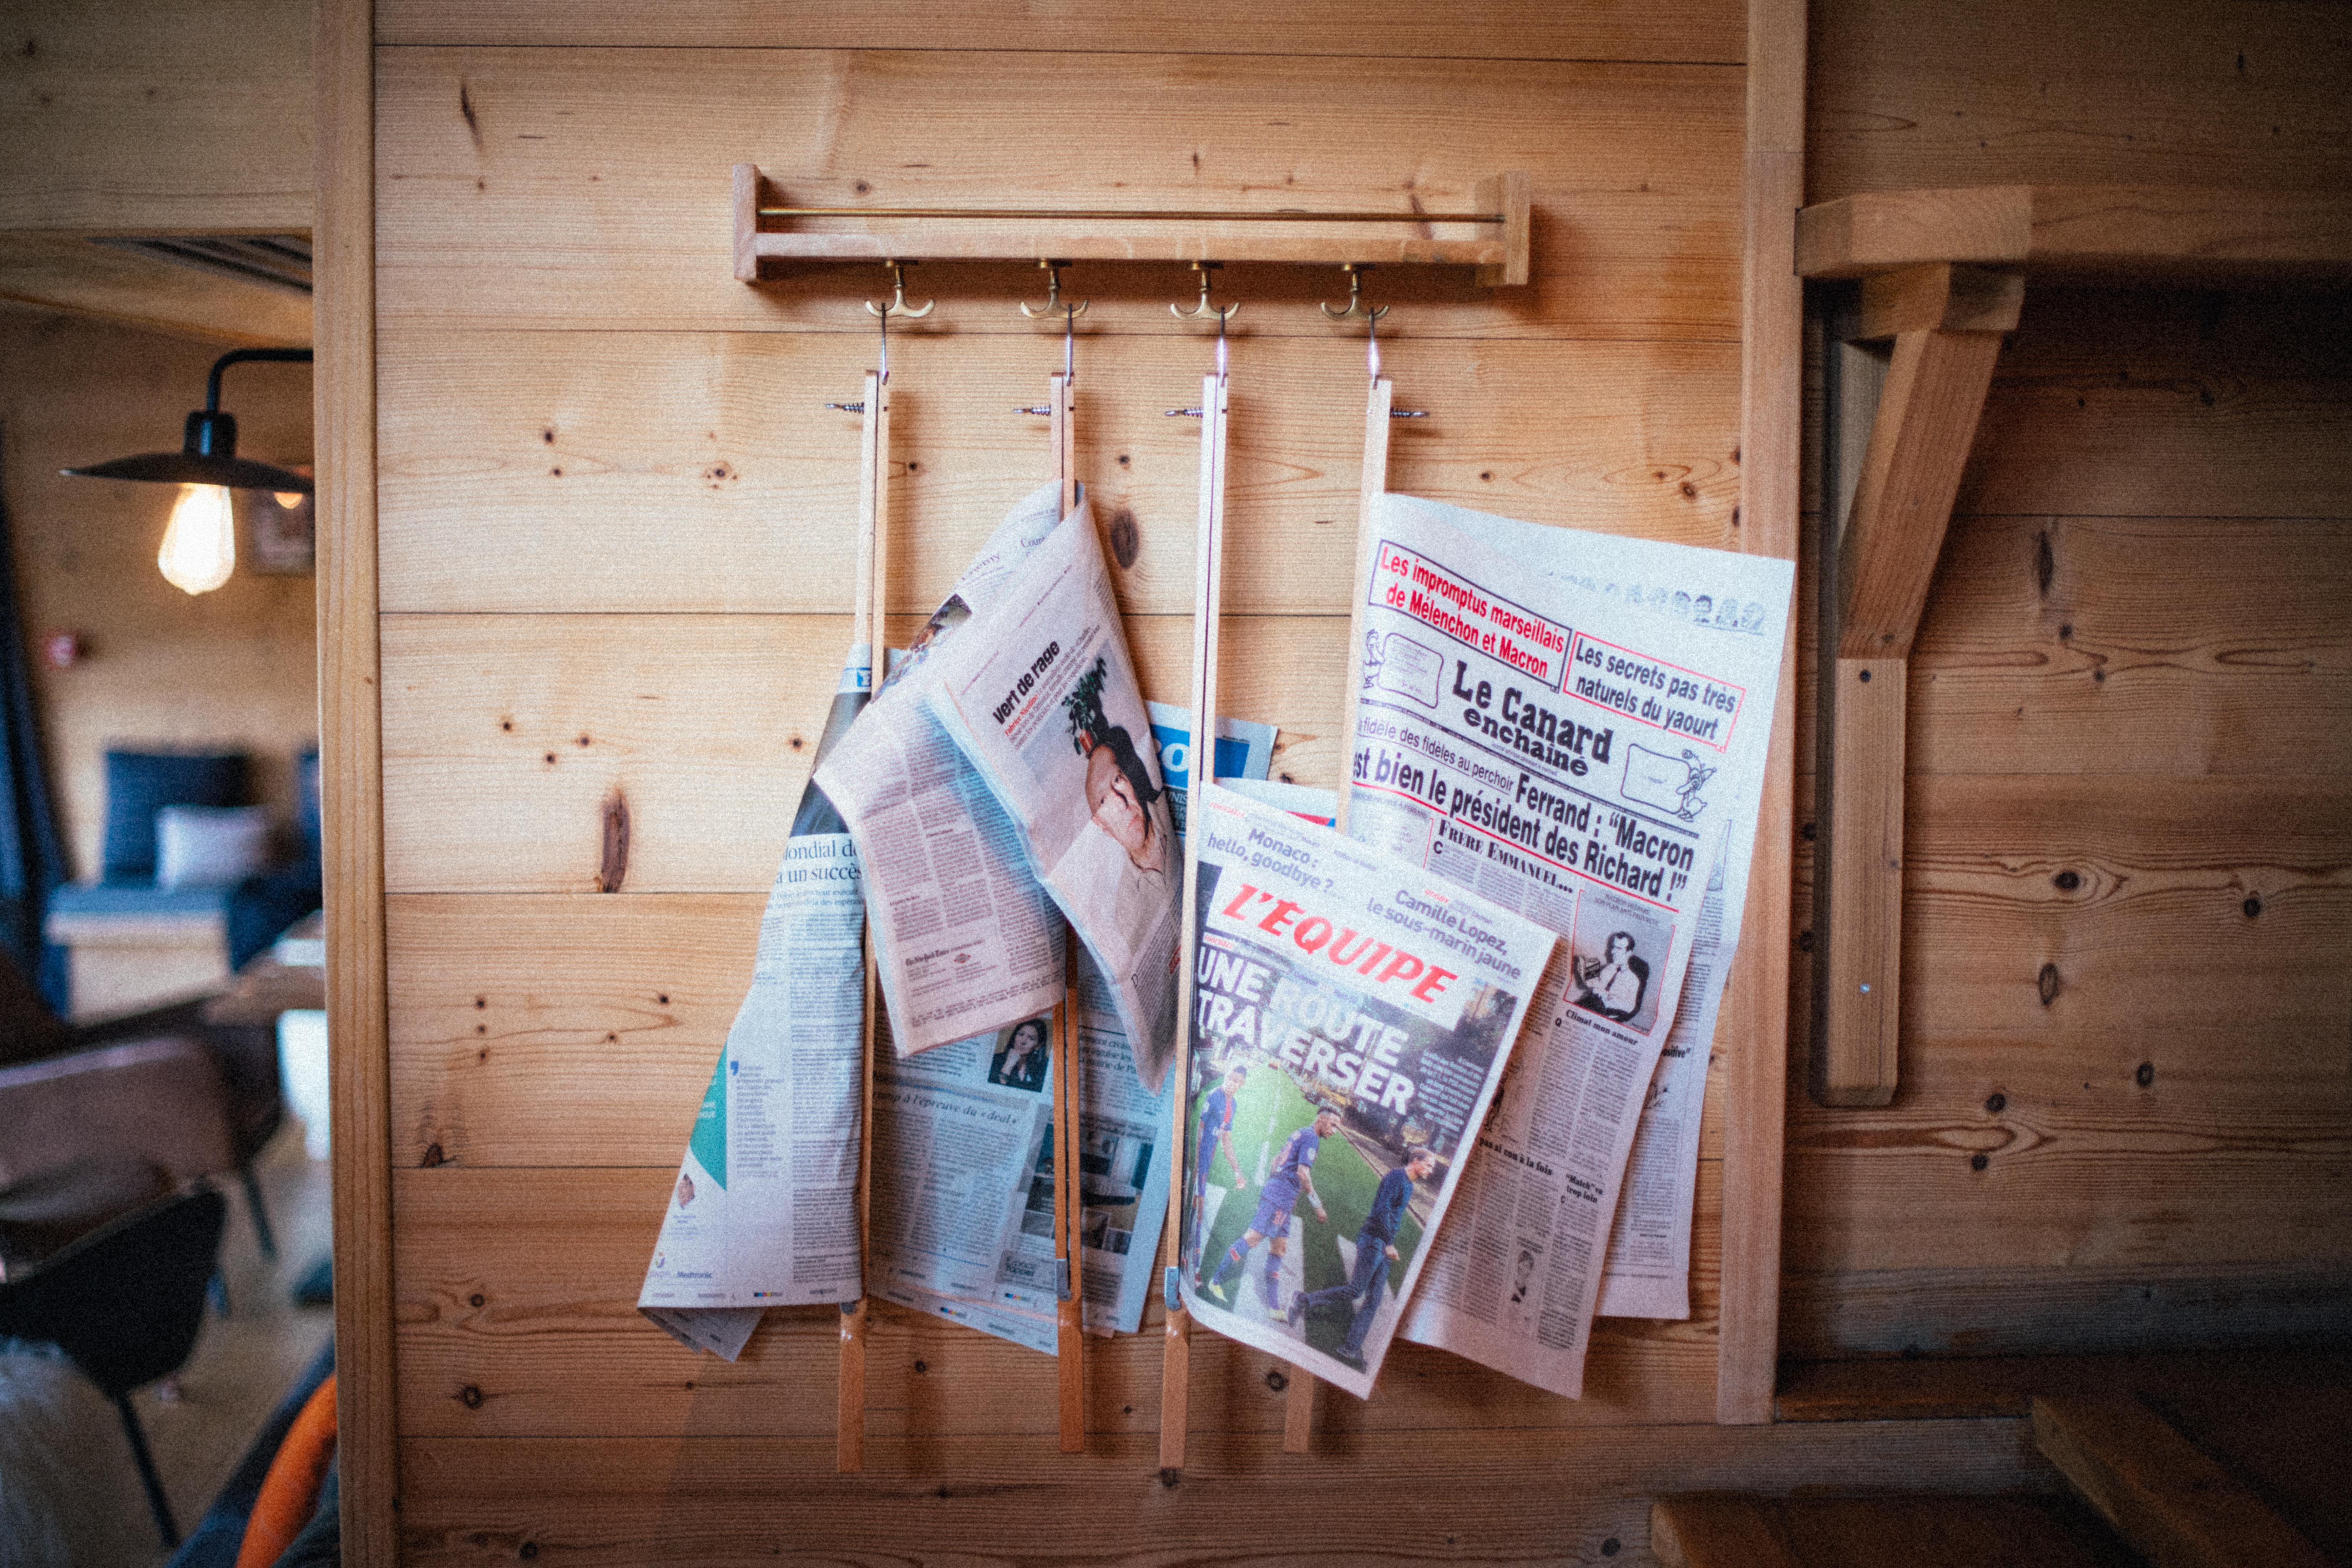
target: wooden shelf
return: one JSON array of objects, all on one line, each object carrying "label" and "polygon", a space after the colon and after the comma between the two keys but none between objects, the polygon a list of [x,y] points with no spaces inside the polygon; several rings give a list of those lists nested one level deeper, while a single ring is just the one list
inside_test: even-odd
[{"label": "wooden shelf", "polygon": [[1835,326],[1826,367],[1824,464],[1851,504],[1823,532],[1821,574],[1815,1026],[1811,1086],[1816,1100],[1835,1107],[1890,1103],[1898,1081],[1907,660],[2004,335],[2017,325],[2028,280],[2157,286],[2340,287],[2352,282],[2352,198],[2330,194],[2153,187],[2014,185],[1870,193],[1804,208],[1796,215],[1796,271],[1809,279],[1861,279],[1859,298]]},{"label": "wooden shelf", "polygon": [[738,164],[734,182],[736,276],[746,283],[793,264],[934,260],[1190,262],[1255,262],[1318,266],[1443,266],[1475,268],[1480,284],[1514,287],[1530,281],[1530,178],[1525,172],[1505,173],[1477,183],[1467,210],[1479,217],[1400,212],[1392,218],[1366,221],[1276,209],[1223,211],[1167,218],[1028,209],[1009,216],[950,212],[928,216],[827,209],[823,223],[856,222],[864,226],[851,231],[765,227],[793,219],[765,216],[762,211],[788,205],[753,164]]},{"label": "wooden shelf", "polygon": [[2037,278],[2166,284],[2254,284],[2336,281],[2352,278],[2352,195],[2182,187],[2007,185],[1871,193],[1806,207],[1798,214],[1797,271],[1807,279],[1852,279],[1932,262],[2021,268]]}]

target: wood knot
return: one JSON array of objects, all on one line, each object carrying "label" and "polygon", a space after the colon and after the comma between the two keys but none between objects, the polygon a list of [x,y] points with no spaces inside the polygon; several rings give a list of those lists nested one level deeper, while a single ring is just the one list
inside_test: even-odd
[{"label": "wood knot", "polygon": [[1113,512],[1108,523],[1108,541],[1114,559],[1122,569],[1131,569],[1139,556],[1139,528],[1136,518],[1129,509],[1122,507]]},{"label": "wood knot", "polygon": [[2073,891],[2078,889],[2083,882],[2079,874],[2070,869],[2058,872],[2053,879],[2054,885],[2062,891]]},{"label": "wood knot", "polygon": [[1270,1390],[1278,1394],[1286,1392],[1289,1384],[1289,1378],[1279,1368],[1269,1370],[1265,1375],[1265,1382]]},{"label": "wood knot", "polygon": [[1180,1484],[1181,1478],[1181,1470],[1175,1468],[1162,1468],[1158,1474],[1159,1483],[1165,1489],[1172,1489]]},{"label": "wood knot", "polygon": [[486,1296],[480,1292],[474,1292],[468,1298],[469,1305],[477,1310],[486,1306]]},{"label": "wood knot", "polygon": [[462,1386],[458,1395],[460,1402],[469,1409],[478,1409],[484,1401],[484,1396],[478,1386],[471,1384]]},{"label": "wood knot", "polygon": [[427,1144],[420,1161],[420,1168],[436,1168],[446,1163],[446,1156],[442,1146],[437,1141]]},{"label": "wood knot", "polygon": [[2156,1073],[2152,1061],[2142,1061],[2136,1069],[2135,1079],[2137,1085],[2142,1088],[2152,1087]]},{"label": "wood knot", "polygon": [[2006,1109],[2006,1096],[1997,1091],[1989,1097],[1985,1103],[1985,1109],[1988,1113],[1998,1115]]},{"label": "wood knot", "polygon": [[626,876],[630,845],[630,812],[625,795],[616,787],[606,798],[603,806],[602,856],[597,879],[597,891],[608,894],[619,891]]},{"label": "wood knot", "polygon": [[2037,976],[2037,988],[2042,1005],[2045,1007],[2051,1006],[2059,994],[2062,979],[2053,963],[2045,963],[2041,968]]}]

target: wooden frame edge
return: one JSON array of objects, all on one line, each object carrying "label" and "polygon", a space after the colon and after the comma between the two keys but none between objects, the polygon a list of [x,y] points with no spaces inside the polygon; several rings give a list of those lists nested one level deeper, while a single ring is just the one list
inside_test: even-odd
[{"label": "wooden frame edge", "polygon": [[[1770,1422],[1777,1372],[1793,846],[1794,638],[1783,660],[1769,770],[1758,828],[1749,905],[1717,1040],[1727,1042],[1722,1281],[1717,1393],[1718,1423]],[[1794,558],[1798,551],[1801,501],[1802,284],[1795,271],[1796,210],[1803,205],[1806,0],[1749,0],[1747,79],[1742,358],[1741,513],[1744,546],[1751,552]]]},{"label": "wooden frame edge", "polygon": [[319,678],[332,1141],[334,1307],[343,1562],[352,1568],[392,1568],[398,1552],[387,1016],[386,1012],[375,479],[373,0],[319,0],[314,12],[313,66],[316,124],[314,427],[319,479],[318,535]]}]

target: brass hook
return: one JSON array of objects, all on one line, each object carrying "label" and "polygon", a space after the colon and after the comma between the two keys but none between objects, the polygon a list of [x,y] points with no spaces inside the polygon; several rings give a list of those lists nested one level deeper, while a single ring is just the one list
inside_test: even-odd
[{"label": "brass hook", "polygon": [[1221,332],[1224,322],[1241,308],[1238,303],[1223,307],[1213,306],[1210,300],[1212,272],[1221,267],[1222,263],[1212,261],[1195,261],[1190,265],[1200,277],[1200,293],[1196,306],[1189,310],[1171,302],[1170,306],[1172,314],[1180,319],[1200,319],[1213,313],[1219,318]]},{"label": "brass hook", "polygon": [[1341,264],[1349,282],[1349,295],[1346,308],[1335,310],[1328,302],[1320,302],[1320,309],[1330,319],[1338,321],[1360,315],[1374,322],[1388,312],[1389,306],[1369,307],[1362,304],[1360,295],[1363,272],[1369,270],[1368,265]]},{"label": "brass hook", "polygon": [[1049,271],[1049,290],[1046,301],[1041,306],[1034,306],[1023,301],[1019,307],[1024,318],[1034,320],[1059,313],[1066,315],[1066,323],[1087,311],[1090,305],[1090,300],[1080,301],[1075,305],[1065,305],[1060,301],[1059,282],[1061,270],[1068,263],[1040,259],[1038,266]]},{"label": "brass hook", "polygon": [[935,308],[936,300],[929,300],[920,308],[909,307],[906,301],[904,289],[904,269],[908,263],[892,260],[885,263],[893,270],[893,298],[887,304],[878,305],[870,300],[865,304],[870,313],[886,320],[892,315],[911,319],[919,319],[929,315]]}]

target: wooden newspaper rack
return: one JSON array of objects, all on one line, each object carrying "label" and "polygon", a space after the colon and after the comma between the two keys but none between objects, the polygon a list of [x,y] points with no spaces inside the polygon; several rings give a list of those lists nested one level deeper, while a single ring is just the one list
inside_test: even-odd
[{"label": "wooden newspaper rack", "polygon": [[[904,260],[1109,261],[1138,263],[1253,262],[1339,267],[1469,267],[1481,285],[1517,286],[1530,282],[1531,176],[1526,172],[1501,173],[1476,183],[1468,212],[1360,210],[828,206],[793,205],[752,163],[734,165],[734,276],[748,284],[808,264]],[[806,227],[811,223],[861,225],[854,229]]]},{"label": "wooden newspaper rack", "polygon": [[[1349,309],[1325,311],[1336,320],[1386,313],[1359,305],[1362,268],[1469,268],[1478,286],[1517,287],[1531,282],[1531,175],[1515,170],[1476,181],[1466,210],[1076,208],[794,205],[751,163],[736,164],[732,179],[734,276],[749,285],[809,267],[864,263],[892,267],[897,279],[893,304],[867,306],[887,324],[889,316],[929,314],[905,305],[903,267],[916,260],[1023,262],[1056,268],[1072,262],[1188,263],[1198,268],[1235,262],[1343,268],[1351,277]],[[1222,363],[1203,384],[1202,595],[1209,608],[1196,630],[1192,699],[1196,735],[1214,726],[1224,408]],[[872,628],[878,685],[887,576],[887,361],[866,379],[859,625]],[[1056,1249],[1071,1269],[1059,1326],[1061,1447],[1082,1449],[1085,1376],[1076,1208],[1056,1197]],[[850,1473],[863,1468],[867,1300],[843,1305],[836,1438],[837,1468]],[[1167,1320],[1160,1459],[1164,1476],[1183,1467],[1188,1411],[1189,1314],[1171,1297]],[[1374,358],[1361,493],[1364,514],[1384,486],[1392,388]],[[1076,1094],[1066,1007],[1055,1009],[1057,1172],[1074,1169]],[[1065,513],[1076,505],[1069,374],[1051,377],[1052,439]],[[1307,1452],[1314,1417],[1316,1379],[1292,1367],[1284,1448]],[[859,1182],[861,1254],[866,1250],[875,993],[869,955],[865,1072],[867,1088]],[[1171,1194],[1171,1231],[1181,1221],[1181,1181]],[[1180,316],[1210,311],[1205,272],[1201,306]],[[1231,306],[1216,312],[1221,332]]]}]

